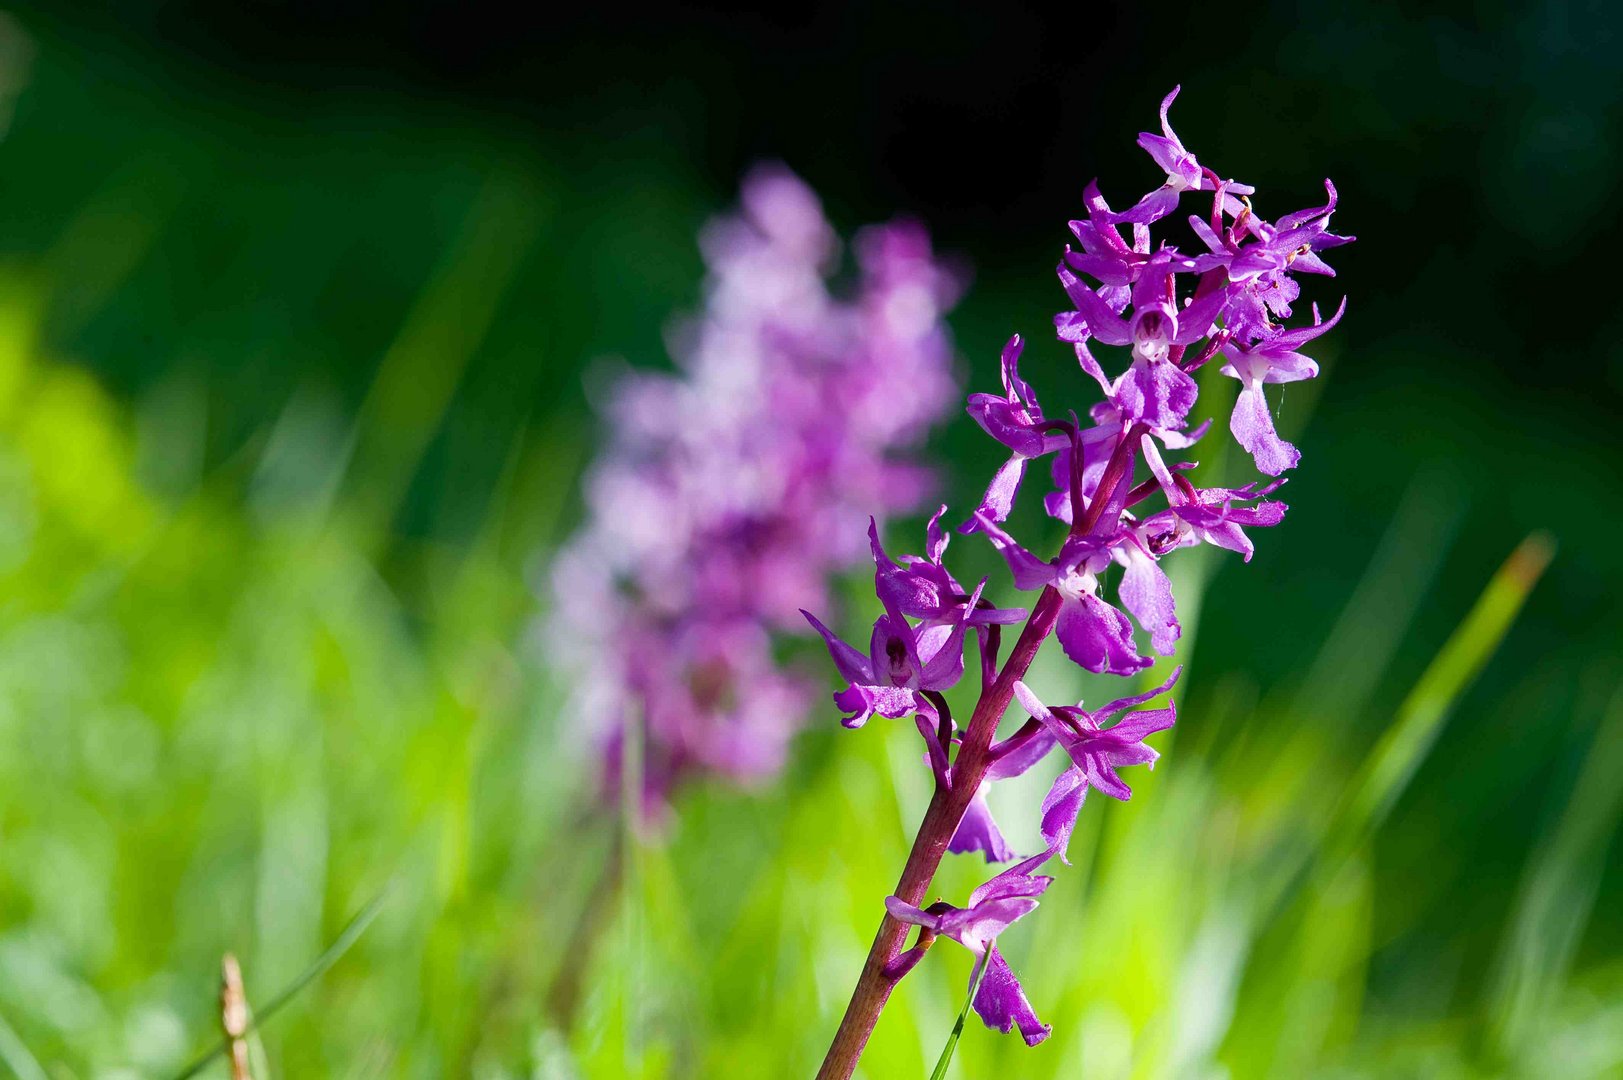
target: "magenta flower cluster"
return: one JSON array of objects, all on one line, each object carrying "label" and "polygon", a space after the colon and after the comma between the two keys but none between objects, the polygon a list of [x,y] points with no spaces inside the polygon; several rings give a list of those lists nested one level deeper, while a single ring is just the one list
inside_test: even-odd
[{"label": "magenta flower cluster", "polygon": [[703,772],[746,783],[774,775],[816,692],[815,683],[783,664],[783,637],[807,633],[796,611],[810,595],[827,604],[831,578],[863,560],[861,524],[869,516],[916,511],[933,486],[933,475],[910,454],[957,398],[951,342],[942,318],[960,293],[961,281],[934,258],[923,226],[908,221],[867,228],[855,237],[855,283],[846,296],[830,292],[841,249],[813,191],[785,169],[767,166],[755,169],[743,183],[741,212],[712,222],[700,236],[708,272],[702,313],[671,332],[674,373],[629,372],[616,382],[605,405],[612,443],[587,476],[588,521],[553,562],[550,649],[579,689],[571,710],[600,737],[608,792],[618,788],[628,734],[639,731],[643,810],[656,819],[681,780]]},{"label": "magenta flower cluster", "polygon": [[[1328,231],[1337,196],[1327,180],[1325,204],[1269,222],[1252,207],[1253,188],[1218,176],[1185,148],[1166,119],[1176,88],[1161,105],[1162,134],[1143,133],[1139,142],[1165,174],[1165,182],[1125,210],[1112,210],[1094,182],[1084,192],[1085,217],[1069,223],[1077,245],[1066,249],[1057,272],[1071,307],[1055,317],[1057,334],[1103,397],[1085,414],[1045,410],[1019,371],[1022,341],[1013,337],[1001,355],[1002,391],[970,395],[967,412],[1010,454],[960,531],[982,534],[1006,560],[1017,590],[1036,594],[1028,611],[995,606],[985,595],[985,580],[967,590],[946,570],[942,508],[930,522],[924,555],[891,559],[870,527],[880,614],[865,654],[844,643],[810,615],[848,686],[834,696],[850,727],[878,716],[916,719],[939,793],[888,911],[893,919],[921,928],[914,948],[880,956],[879,981],[900,979],[938,936],[950,937],[976,952],[985,971],[973,1004],[986,1024],[1037,1044],[1048,1034],[995,945],[1000,932],[1033,909],[1051,879],[1034,872],[1056,856],[1065,861],[1066,846],[1088,788],[1123,801],[1132,793],[1118,770],[1157,760],[1145,738],[1174,725],[1176,707],[1140,708],[1173,687],[1181,668],[1156,689],[1093,709],[1044,703],[1021,680],[1042,641],[1052,634],[1067,657],[1090,672],[1132,676],[1152,665],[1139,633],[1155,653],[1170,656],[1182,631],[1163,559],[1179,548],[1208,544],[1252,556],[1249,528],[1277,525],[1287,508],[1270,497],[1300,454],[1275,431],[1264,386],[1316,376],[1317,365],[1299,351],[1342,316],[1286,324],[1298,299],[1297,274],[1332,274],[1319,253],[1351,240]],[[988,787],[1030,770],[1057,747],[1066,763],[1041,806],[1042,848],[977,888],[963,908],[942,902],[920,907],[933,870],[929,830],[940,828],[951,852],[981,852],[989,862],[1016,861],[1016,852],[989,813]],[[1237,487],[1196,487],[1175,452],[1189,451],[1207,431],[1188,419],[1198,396],[1194,372],[1211,362],[1241,384],[1228,428],[1268,480]],[[1041,559],[1003,528],[1032,464],[1047,460],[1052,486],[1042,497],[1046,513],[1070,527],[1056,556]],[[960,732],[942,695],[965,675],[965,642],[978,641],[982,692],[968,730]],[[866,1037],[840,1042],[888,992],[860,985],[830,1061]],[[1182,205],[1196,209],[1186,220],[1197,246],[1189,253],[1151,235]],[[995,728],[1013,698],[1029,718],[1018,731],[997,742]],[[1002,626],[1026,624],[1006,663],[999,667]],[[1106,598],[1105,584],[1112,568],[1120,570],[1114,601]],[[882,927],[876,951],[900,940]],[[1103,361],[1112,358],[1123,368],[1111,379]]]}]

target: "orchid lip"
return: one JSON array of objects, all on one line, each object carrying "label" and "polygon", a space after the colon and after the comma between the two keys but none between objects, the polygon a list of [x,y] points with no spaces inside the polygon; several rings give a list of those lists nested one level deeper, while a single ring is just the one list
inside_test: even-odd
[{"label": "orchid lip", "polygon": [[1177,337],[1178,323],[1176,312],[1169,306],[1157,305],[1135,313],[1131,327],[1131,332],[1134,342],[1134,355],[1153,362],[1167,358],[1171,342]]}]

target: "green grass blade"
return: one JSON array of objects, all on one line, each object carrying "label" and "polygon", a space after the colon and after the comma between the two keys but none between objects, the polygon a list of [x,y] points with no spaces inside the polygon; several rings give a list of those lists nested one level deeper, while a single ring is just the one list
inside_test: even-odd
[{"label": "green grass blade", "polygon": [[[386,887],[354,916],[337,937],[306,969],[264,1007],[256,1010],[245,1030],[245,1034],[252,1034],[294,998],[305,987],[325,973],[350,949],[379,914],[390,890]],[[216,1057],[229,1049],[230,1039],[223,1038],[176,1076],[175,1080],[187,1080],[201,1071]]]},{"label": "green grass blade", "polygon": [[1615,694],[1591,743],[1560,819],[1536,848],[1528,866],[1500,959],[1493,1004],[1495,1036],[1501,1050],[1511,1056],[1532,1051],[1546,1031],[1546,1017],[1556,1006],[1581,939],[1590,922],[1605,870],[1607,851],[1623,816],[1623,788],[1616,780],[1623,772],[1623,693]]},{"label": "green grass blade", "polygon": [[348,479],[351,497],[370,512],[373,527],[395,512],[428,445],[439,428],[463,374],[492,326],[500,303],[542,227],[544,216],[538,194],[516,176],[492,176],[471,207],[462,233],[419,294],[398,335],[382,361],[357,423],[356,445]]},{"label": "green grass blade", "polygon": [[987,952],[977,961],[963,1005],[929,1080],[944,1080],[958,1042],[962,1033],[980,981],[988,965],[990,945]]},{"label": "green grass blade", "polygon": [[1433,745],[1454,703],[1480,672],[1509,629],[1524,602],[1554,554],[1554,540],[1545,532],[1536,532],[1524,539],[1493,577],[1469,613],[1435,657],[1397,711],[1395,722],[1384,734],[1353,784],[1353,793],[1337,824],[1343,843],[1331,847],[1340,852],[1379,825],[1405,789]]},{"label": "green grass blade", "polygon": [[37,1060],[4,1018],[0,1015],[0,1063],[4,1063],[19,1080],[48,1080],[47,1075]]},{"label": "green grass blade", "polygon": [[1297,713],[1315,713],[1315,702],[1333,702],[1340,716],[1354,716],[1364,711],[1451,548],[1464,512],[1464,498],[1442,469],[1422,469],[1411,482],[1353,594],[1335,622],[1301,686],[1296,705]]}]

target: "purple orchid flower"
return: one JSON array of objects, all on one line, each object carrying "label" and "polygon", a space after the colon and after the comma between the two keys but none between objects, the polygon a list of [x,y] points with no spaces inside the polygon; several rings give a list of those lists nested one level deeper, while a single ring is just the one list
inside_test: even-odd
[{"label": "purple orchid flower", "polygon": [[1133,711],[1110,727],[1102,726],[1113,718],[1170,690],[1183,672],[1180,665],[1162,685],[1145,693],[1113,701],[1094,713],[1084,710],[1080,705],[1047,707],[1023,682],[1016,682],[1013,694],[1031,717],[1041,723],[1071,759],[1074,776],[1068,782],[1064,774],[1055,785],[1083,783],[1119,800],[1129,800],[1132,791],[1115,770],[1121,766],[1145,764],[1152,767],[1160,755],[1142,741],[1151,734],[1173,727],[1177,715],[1174,702],[1163,709]]},{"label": "purple orchid flower", "polygon": [[862,727],[873,714],[896,719],[923,712],[934,718],[935,708],[921,692],[951,689],[963,676],[965,621],[911,626],[906,619],[888,614],[879,617],[874,623],[867,657],[839,638],[811,613],[801,612],[823,638],[839,672],[851,685],[834,695],[835,702],[847,715],[841,722],[848,728]]},{"label": "purple orchid flower", "polygon": [[900,566],[888,556],[881,543],[876,522],[870,518],[869,538],[876,569],[876,593],[893,617],[909,616],[930,623],[964,623],[971,626],[1004,625],[1023,621],[1027,613],[1024,608],[1002,609],[985,606],[971,607],[972,597],[980,596],[981,588],[969,595],[947,569],[942,561],[950,539],[940,526],[940,520],[948,508],[942,504],[927,524],[926,556],[903,555]]},{"label": "purple orchid flower", "polygon": [[1182,429],[1198,392],[1194,379],[1170,359],[1173,346],[1186,346],[1206,336],[1214,319],[1229,300],[1226,285],[1210,287],[1180,308],[1175,299],[1173,254],[1159,251],[1141,272],[1132,289],[1132,315],[1127,320],[1117,317],[1099,294],[1084,287],[1072,296],[1091,336],[1107,345],[1132,345],[1133,364],[1113,388],[1112,399],[1130,419],[1163,429]]},{"label": "purple orchid flower", "polygon": [[[1089,185],[1083,196],[1089,218],[1070,222],[1070,228],[1081,248],[1080,252],[1067,245],[1056,271],[1063,288],[1077,306],[1077,290],[1090,288],[1075,275],[1084,272],[1101,282],[1099,294],[1113,313],[1120,314],[1131,299],[1131,284],[1137,281],[1150,256],[1150,232],[1146,225],[1134,224],[1131,246],[1120,235],[1117,216],[1110,211],[1095,182]],[[1055,315],[1056,330],[1061,340],[1082,341],[1088,337],[1085,319],[1078,310]]]},{"label": "purple orchid flower", "polygon": [[[1003,348],[1001,359],[1001,371],[1005,396],[980,393],[969,395],[968,412],[985,431],[1012,452],[1008,461],[998,470],[981,501],[980,512],[995,521],[1005,521],[1024,477],[1028,462],[1067,446],[1068,442],[1064,433],[1043,431],[1044,417],[1034,391],[1018,374],[1018,362],[1024,345],[1019,335],[1014,335]],[[973,519],[962,528],[967,532],[973,531]]]},{"label": "purple orchid flower", "polygon": [[832,605],[832,582],[865,557],[857,523],[918,511],[934,481],[916,447],[957,398],[952,344],[943,317],[962,289],[962,278],[932,254],[927,231],[914,222],[894,222],[857,233],[849,288],[834,288],[839,240],[811,189],[781,166],[763,166],[745,177],[738,210],[707,223],[698,240],[706,265],[703,305],[672,337],[672,371],[627,370],[600,401],[610,439],[584,479],[587,521],[552,561],[548,654],[568,671],[573,700],[566,707],[598,749],[603,808],[616,806],[628,728],[641,745],[645,824],[667,818],[673,791],[698,776],[753,785],[775,776],[817,695],[813,682],[782,662],[783,638],[810,633],[795,612]]},{"label": "purple orchid flower", "polygon": [[1250,345],[1225,344],[1220,350],[1227,361],[1221,369],[1222,373],[1240,380],[1242,385],[1231,416],[1230,429],[1238,442],[1251,454],[1258,469],[1269,476],[1277,476],[1298,464],[1301,455],[1293,445],[1279,438],[1262,388],[1264,384],[1292,382],[1315,377],[1319,372],[1318,363],[1294,350],[1330,330],[1340,319],[1345,309],[1345,300],[1329,321],[1321,321],[1316,305],[1312,326],[1277,331]]},{"label": "purple orchid flower", "polygon": [[991,813],[987,795],[993,783],[1022,775],[1041,762],[1054,746],[1053,736],[1045,731],[1039,731],[1018,745],[997,756],[986,772],[949,844],[948,850],[955,853],[982,852],[989,863],[1005,862],[1017,857],[1009,846]]},{"label": "purple orchid flower", "polygon": [[[1110,559],[1125,569],[1118,591],[1122,603],[1151,638],[1152,647],[1163,656],[1170,656],[1181,633],[1169,578],[1158,566],[1158,553],[1152,549],[1149,534],[1143,525],[1124,519],[1123,527],[1108,540]],[[1057,489],[1045,496],[1044,507],[1050,515],[1069,524],[1073,521],[1070,492],[1068,486],[1069,454],[1067,450],[1056,459],[1052,475]],[[1084,476],[1084,498],[1091,500],[1103,466],[1102,457],[1088,466]],[[1157,437],[1168,440],[1170,446],[1189,445],[1209,426],[1204,424],[1186,440],[1176,433],[1150,432],[1143,438]],[[1183,471],[1194,464],[1179,462],[1167,471]]]},{"label": "purple orchid flower", "polygon": [[[969,907],[962,909],[941,902],[922,910],[893,896],[885,898],[886,908],[893,917],[937,936],[947,937],[965,946],[979,958],[970,978],[971,986],[980,977],[973,1005],[985,1024],[1006,1034],[1017,1026],[1028,1045],[1034,1046],[1047,1038],[1053,1029],[1039,1020],[1023,989],[995,945],[996,939],[1014,922],[1037,908],[1037,898],[1052,882],[1052,877],[1005,872],[971,893]],[[922,953],[912,953],[912,963]]]},{"label": "purple orchid flower", "polygon": [[[1162,186],[1147,195],[1131,209],[1117,216],[1119,221],[1149,224],[1159,220],[1175,209],[1181,192],[1202,190],[1213,186],[1215,179],[1184,146],[1170,125],[1169,110],[1182,86],[1177,86],[1163,99],[1160,109],[1162,136],[1146,132],[1139,135],[1138,143],[1163,170],[1167,178]],[[1227,180],[1223,184],[1227,191],[1231,213],[1237,213],[1241,207],[1235,196],[1252,194],[1255,188]]]},{"label": "purple orchid flower", "polygon": [[1096,180],[1086,186],[1083,199],[1088,215],[1087,220],[1071,220],[1069,227],[1082,249],[1079,253],[1066,246],[1064,257],[1058,269],[1066,288],[1080,287],[1072,275],[1067,283],[1067,266],[1099,278],[1103,284],[1102,295],[1113,312],[1120,313],[1130,298],[1130,285],[1137,280],[1139,269],[1148,258],[1150,251],[1150,231],[1145,224],[1133,224],[1133,240],[1130,245],[1119,232],[1120,215],[1114,214],[1100,192]]},{"label": "purple orchid flower", "polygon": [[1129,527],[1124,534],[1124,539],[1112,548],[1112,557],[1124,570],[1118,589],[1118,596],[1143,629],[1150,634],[1152,647],[1161,656],[1171,656],[1181,635],[1181,624],[1177,617],[1175,601],[1169,576],[1160,568],[1157,557],[1153,554],[1145,531],[1138,527]]},{"label": "purple orchid flower", "polygon": [[1222,267],[1233,285],[1229,303],[1221,315],[1232,334],[1245,342],[1274,331],[1273,319],[1288,318],[1301,289],[1292,275],[1299,272],[1334,277],[1334,270],[1316,253],[1354,241],[1355,237],[1329,233],[1328,223],[1338,201],[1334,185],[1326,180],[1327,200],[1325,205],[1290,214],[1272,224],[1253,215],[1248,204],[1232,223],[1225,227],[1215,209],[1210,223],[1192,215],[1188,222],[1210,252],[1193,260],[1200,273]]},{"label": "purple orchid flower", "polygon": [[1244,531],[1244,527],[1271,527],[1281,522],[1289,506],[1277,501],[1260,502],[1285,482],[1280,479],[1258,489],[1255,483],[1237,489],[1221,488],[1196,489],[1183,477],[1168,470],[1148,438],[1143,443],[1144,455],[1167,497],[1169,508],[1143,520],[1140,526],[1148,551],[1158,559],[1172,549],[1205,543],[1238,552],[1249,563],[1255,547]]},{"label": "purple orchid flower", "polygon": [[1098,574],[1112,564],[1110,545],[1096,537],[1070,537],[1054,561],[1040,560],[984,515],[979,519],[983,531],[1007,562],[1017,588],[1030,591],[1052,585],[1063,599],[1055,631],[1065,655],[1091,672],[1130,675],[1153,663],[1138,653],[1127,616],[1099,597]]},{"label": "purple orchid flower", "polygon": [[[996,784],[1030,772],[1058,746],[1068,760],[1042,800],[1039,828],[1044,849],[1013,864],[971,894],[966,908],[940,902],[922,910],[893,896],[823,1074],[847,1078],[889,992],[939,936],[951,937],[978,954],[974,1007],[988,1026],[1038,1042],[1048,1034],[997,948],[997,938],[1034,907],[1050,880],[1034,871],[1052,859],[1067,861],[1068,844],[1090,787],[1121,801],[1133,795],[1119,770],[1158,759],[1147,738],[1176,724],[1176,705],[1142,708],[1177,684],[1181,667],[1154,690],[1112,701],[1099,710],[1043,704],[1023,680],[1050,635],[1068,658],[1091,672],[1133,676],[1153,663],[1139,650],[1134,623],[1157,654],[1171,655],[1182,632],[1172,587],[1160,561],[1175,549],[1208,543],[1252,557],[1248,528],[1278,525],[1288,508],[1269,498],[1283,480],[1197,489],[1189,478],[1190,460],[1163,461],[1207,434],[1210,422],[1188,427],[1198,388],[1192,373],[1220,356],[1220,372],[1242,383],[1228,428],[1262,472],[1273,478],[1297,464],[1300,454],[1278,437],[1262,391],[1266,384],[1313,377],[1318,365],[1298,351],[1337,323],[1342,313],[1295,328],[1280,325],[1299,296],[1295,273],[1330,274],[1319,253],[1351,239],[1328,232],[1337,193],[1327,184],[1327,203],[1268,223],[1253,212],[1250,187],[1222,179],[1183,145],[1168,120],[1176,89],[1161,102],[1161,135],[1146,133],[1138,141],[1164,172],[1165,181],[1125,212],[1113,212],[1094,182],[1084,192],[1085,217],[1070,223],[1077,247],[1067,246],[1056,271],[1073,309],[1055,316],[1055,332],[1102,394],[1081,424],[1079,405],[1050,420],[1018,372],[1023,341],[1012,337],[1001,356],[1003,395],[974,394],[968,412],[1010,454],[962,532],[981,532],[1006,561],[1018,591],[1038,594],[1018,638],[1000,663],[1004,610],[979,600],[985,579],[969,597],[945,566],[946,540],[937,511],[927,531],[926,556],[890,560],[871,528],[878,595],[885,609],[866,658],[814,622],[850,685],[839,697],[856,724],[876,710],[891,716],[913,711],[937,785],[898,887],[915,899],[925,894],[942,852],[979,853],[990,863],[1011,863],[1017,847],[992,816],[989,797]],[[1071,527],[1056,556],[1042,560],[1004,529],[1031,460],[1050,457],[1055,490],[1044,495],[1044,509]],[[938,687],[963,673],[962,637],[973,625],[980,645],[981,692],[961,737]],[[1190,258],[1150,234],[1188,190],[1210,194],[1210,217],[1190,220],[1206,251]],[[1112,378],[1092,352],[1095,343],[1129,350],[1124,369]],[[1031,718],[999,742],[997,728],[1015,698]],[[1112,566],[1122,568],[1113,603],[1103,585]],[[921,927],[914,947],[905,950],[909,924]],[[1151,478],[1134,484],[1140,456]]]}]

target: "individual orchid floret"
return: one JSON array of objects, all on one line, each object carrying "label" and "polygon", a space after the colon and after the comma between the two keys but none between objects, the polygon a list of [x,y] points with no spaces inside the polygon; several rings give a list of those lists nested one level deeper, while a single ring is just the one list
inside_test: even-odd
[{"label": "individual orchid floret", "polygon": [[[1162,135],[1145,132],[1140,134],[1138,144],[1149,153],[1166,174],[1166,182],[1132,208],[1117,216],[1120,221],[1147,224],[1157,221],[1175,209],[1181,192],[1209,189],[1216,183],[1215,177],[1202,167],[1193,154],[1186,149],[1170,125],[1169,109],[1182,87],[1176,86],[1163,100],[1160,109]],[[1240,205],[1234,196],[1253,194],[1255,188],[1227,180],[1223,184],[1233,209],[1229,212],[1238,213]]]},{"label": "individual orchid floret", "polygon": [[[1270,227],[1265,224],[1259,230],[1262,237],[1271,247],[1271,259],[1283,259],[1283,265],[1276,268],[1334,277],[1336,273],[1318,257],[1317,252],[1354,242],[1355,236],[1333,234],[1328,231],[1329,221],[1337,205],[1338,195],[1332,181],[1326,178],[1327,201],[1324,205],[1285,215]],[[1231,269],[1231,276],[1242,275],[1251,270],[1245,258],[1237,260],[1238,269]]]},{"label": "individual orchid floret", "polygon": [[1010,459],[997,471],[981,502],[981,513],[998,522],[1006,520],[1030,460],[1052,453],[1068,445],[1066,436],[1045,423],[1041,408],[1031,387],[1018,374],[1018,364],[1024,342],[1015,334],[1004,347],[1001,359],[1001,372],[1005,392],[1003,396],[981,393],[969,395],[968,412],[987,433],[1011,451]]},{"label": "individual orchid floret", "polygon": [[934,708],[922,692],[948,690],[963,677],[965,622],[911,626],[906,619],[885,615],[875,620],[867,657],[843,641],[809,612],[801,612],[823,638],[838,671],[851,685],[834,695],[835,704],[848,714],[841,723],[850,728],[860,727],[874,714],[899,719],[922,711],[934,715]]},{"label": "individual orchid floret", "polygon": [[1292,275],[1299,272],[1334,277],[1334,270],[1316,253],[1348,243],[1356,238],[1329,233],[1328,222],[1338,200],[1334,185],[1326,180],[1327,204],[1289,215],[1272,224],[1252,214],[1249,204],[1226,227],[1215,208],[1210,223],[1192,215],[1189,224],[1209,250],[1193,261],[1199,273],[1222,268],[1232,285],[1229,301],[1222,314],[1226,328],[1240,341],[1251,341],[1274,330],[1273,320],[1288,318],[1301,289]]},{"label": "individual orchid floret", "polygon": [[1221,351],[1227,361],[1221,369],[1223,374],[1239,379],[1242,385],[1231,416],[1230,429],[1238,442],[1251,454],[1258,469],[1269,476],[1277,476],[1298,464],[1301,455],[1293,445],[1279,438],[1263,390],[1263,384],[1293,382],[1315,377],[1319,370],[1318,363],[1294,350],[1331,329],[1340,319],[1345,307],[1344,303],[1328,321],[1322,321],[1315,305],[1313,326],[1273,332],[1251,345],[1225,344]]},{"label": "individual orchid floret", "polygon": [[1118,317],[1104,300],[1091,290],[1077,295],[1079,312],[1086,318],[1090,336],[1108,344],[1133,346],[1133,358],[1151,361],[1167,360],[1172,345],[1187,345],[1205,336],[1227,297],[1218,289],[1209,290],[1181,307],[1174,294],[1174,274],[1192,269],[1192,263],[1168,249],[1154,254],[1139,273],[1132,290],[1132,314],[1126,319]]},{"label": "individual orchid floret", "polygon": [[[1328,232],[1329,221],[1337,205],[1338,197],[1333,183],[1326,179],[1327,200],[1324,205],[1296,212],[1270,224],[1251,213],[1248,206],[1237,223],[1224,232],[1225,243],[1221,248],[1211,243],[1212,231],[1204,227],[1196,229],[1215,253],[1226,249],[1233,256],[1226,260],[1230,280],[1236,282],[1266,281],[1268,275],[1286,272],[1335,276],[1334,270],[1316,253],[1351,242],[1356,238]],[[1255,237],[1254,243],[1236,243],[1246,235]],[[1206,263],[1196,260],[1204,268]]]},{"label": "individual orchid floret", "polygon": [[1174,726],[1176,715],[1175,704],[1169,701],[1165,709],[1134,711],[1107,728],[1103,725],[1123,712],[1163,694],[1174,685],[1182,672],[1179,666],[1164,684],[1146,693],[1111,702],[1096,712],[1088,712],[1079,705],[1047,707],[1023,682],[1016,682],[1013,693],[1023,708],[1053,736],[1072,761],[1078,780],[1118,800],[1129,800],[1132,791],[1115,770],[1122,766],[1145,764],[1152,766],[1160,755],[1142,741],[1151,734]]},{"label": "individual orchid floret", "polygon": [[1052,878],[1024,876],[1019,887],[1003,883],[1001,874],[994,881],[972,893],[969,907],[961,909],[945,903],[932,904],[930,909],[920,909],[893,896],[885,898],[886,908],[902,921],[919,926],[938,936],[950,938],[979,955],[984,955],[999,935],[1018,919],[1036,909],[1038,902],[1035,898],[1052,882]]},{"label": "individual orchid floret", "polygon": [[1173,254],[1163,251],[1152,257],[1133,286],[1131,316],[1125,319],[1115,316],[1103,298],[1090,289],[1081,289],[1072,296],[1091,336],[1107,345],[1132,345],[1132,365],[1112,389],[1112,399],[1130,419],[1161,429],[1182,429],[1198,393],[1194,379],[1170,359],[1174,346],[1187,346],[1205,337],[1228,299],[1226,288],[1218,285],[1199,294],[1185,306],[1179,307],[1175,294]]},{"label": "individual orchid floret", "polygon": [[1069,221],[1069,227],[1082,249],[1079,254],[1067,246],[1064,263],[1102,279],[1108,289],[1120,291],[1106,293],[1113,310],[1121,311],[1129,296],[1124,288],[1137,278],[1137,269],[1150,253],[1150,232],[1145,224],[1133,224],[1133,239],[1130,244],[1120,233],[1121,216],[1110,209],[1095,180],[1088,183],[1083,192],[1083,202],[1088,214],[1086,219]]},{"label": "individual orchid floret", "polygon": [[1284,482],[1279,480],[1259,488],[1255,482],[1238,489],[1220,488],[1196,489],[1186,478],[1167,469],[1147,437],[1143,443],[1146,459],[1167,497],[1169,508],[1145,519],[1139,530],[1146,538],[1148,551],[1157,558],[1176,548],[1205,543],[1237,552],[1249,563],[1255,547],[1244,531],[1244,527],[1272,527],[1281,522],[1289,506],[1279,501],[1262,501]]},{"label": "individual orchid floret", "polygon": [[1099,597],[1098,575],[1113,563],[1109,545],[1094,537],[1070,537],[1054,561],[1040,560],[984,515],[979,517],[980,527],[1008,564],[1018,589],[1029,590],[1052,586],[1063,599],[1054,631],[1066,656],[1094,673],[1133,674],[1153,663],[1138,653],[1127,616]]},{"label": "individual orchid floret", "polygon": [[1118,598],[1142,628],[1150,634],[1152,647],[1162,656],[1171,656],[1181,632],[1170,580],[1152,552],[1147,532],[1141,527],[1129,527],[1124,533],[1124,539],[1112,548],[1112,557],[1123,569],[1123,575],[1118,587]]},{"label": "individual orchid floret", "polygon": [[[1082,249],[1078,251],[1067,245],[1056,271],[1065,290],[1076,302],[1075,290],[1089,288],[1075,274],[1085,273],[1101,281],[1100,295],[1114,313],[1121,313],[1130,301],[1131,288],[1150,256],[1150,232],[1146,225],[1134,224],[1131,245],[1120,235],[1118,215],[1111,212],[1094,181],[1084,191],[1084,204],[1088,211],[1087,220],[1071,220],[1069,227]],[[1055,316],[1056,330],[1062,340],[1078,341],[1087,339],[1086,321],[1076,311]]]},{"label": "individual orchid floret", "polygon": [[870,519],[869,539],[875,565],[876,592],[887,610],[897,617],[913,617],[928,623],[964,623],[971,626],[1004,625],[1023,621],[1027,613],[1023,608],[997,609],[982,601],[971,601],[981,592],[967,593],[942,562],[950,538],[939,524],[948,507],[943,504],[928,522],[926,556],[903,555],[900,566],[887,555],[878,534],[877,523]]},{"label": "individual orchid floret", "polygon": [[[1038,907],[1037,897],[1053,882],[1051,877],[1005,872],[971,893],[969,908],[962,909],[940,902],[922,910],[891,895],[885,901],[888,912],[900,921],[921,927],[921,932],[952,939],[965,946],[979,958],[969,980],[973,986],[979,978],[973,1006],[987,1026],[1007,1034],[1017,1026],[1028,1045],[1035,1045],[1046,1039],[1053,1029],[1039,1020],[1017,979],[996,947],[996,938],[1014,922]],[[923,952],[917,948],[897,959],[909,968]]]},{"label": "individual orchid floret", "polygon": [[1279,501],[1265,501],[1251,505],[1245,505],[1265,497],[1277,487],[1276,483],[1260,488],[1253,484],[1237,489],[1216,488],[1200,489],[1188,488],[1176,505],[1148,518],[1142,523],[1150,552],[1159,557],[1174,549],[1204,543],[1238,552],[1248,563],[1254,551],[1253,543],[1243,530],[1248,527],[1268,527],[1280,524],[1288,507]]}]

